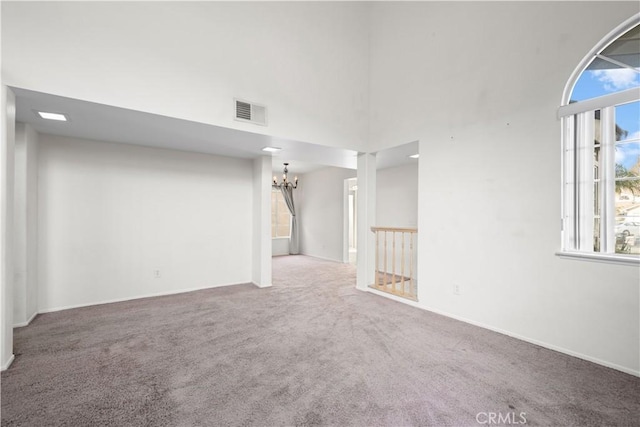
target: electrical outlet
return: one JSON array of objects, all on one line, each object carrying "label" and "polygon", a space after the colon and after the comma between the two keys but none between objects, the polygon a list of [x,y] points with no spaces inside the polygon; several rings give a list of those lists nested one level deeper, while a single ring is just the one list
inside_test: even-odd
[{"label": "electrical outlet", "polygon": [[453,293],[456,295],[460,295],[461,293],[461,288],[459,284],[453,284]]},{"label": "electrical outlet", "polygon": [[160,270],[154,270],[154,278],[160,278]]}]

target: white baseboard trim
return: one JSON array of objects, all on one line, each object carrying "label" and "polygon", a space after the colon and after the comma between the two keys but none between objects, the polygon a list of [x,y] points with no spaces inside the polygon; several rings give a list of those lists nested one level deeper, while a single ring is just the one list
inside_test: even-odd
[{"label": "white baseboard trim", "polygon": [[186,289],[174,290],[149,294],[121,298],[94,302],[77,304],[73,305],[49,308],[39,310],[38,313],[47,313],[61,311],[70,309],[86,307],[98,305],[108,304],[128,301],[140,299],[157,297],[180,294],[202,290],[228,286],[232,286],[249,283],[250,282],[244,282],[240,283],[232,283],[213,285]]},{"label": "white baseboard trim", "polygon": [[14,360],[15,358],[14,354],[11,354],[11,355],[8,361],[2,366],[0,370],[3,371],[7,370],[10,366]]},{"label": "white baseboard trim", "polygon": [[20,322],[13,325],[13,328],[24,327],[28,326],[39,313],[37,311],[35,312],[34,312],[30,318],[25,321],[27,322]]},{"label": "white baseboard trim", "polygon": [[300,255],[302,255],[318,259],[326,261],[336,262],[339,263],[344,264],[345,262],[341,261],[343,260],[330,258],[304,253],[300,253]]},{"label": "white baseboard trim", "polygon": [[369,292],[407,305],[447,317],[489,330],[558,352],[594,363],[626,373],[640,378],[640,370],[636,370],[577,352],[558,346],[524,336],[463,317],[422,305],[417,302],[408,300],[386,293],[368,287],[364,292]]},{"label": "white baseboard trim", "polygon": [[365,291],[394,300],[395,301],[409,305],[417,308],[424,309],[424,307],[418,304],[420,302],[413,301],[388,293],[372,288],[367,287]]},{"label": "white baseboard trim", "polygon": [[272,287],[272,284],[259,284],[255,282],[252,281],[251,283],[255,286],[259,288],[267,288]]}]

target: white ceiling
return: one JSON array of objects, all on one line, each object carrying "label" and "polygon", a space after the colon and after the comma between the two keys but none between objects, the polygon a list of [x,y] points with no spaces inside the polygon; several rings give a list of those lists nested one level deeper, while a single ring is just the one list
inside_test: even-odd
[{"label": "white ceiling", "polygon": [[[284,161],[290,163],[289,169],[291,174],[302,174],[327,166],[332,166],[353,169],[357,167],[357,151],[341,149],[216,126],[63,97],[17,88],[11,88],[16,95],[17,121],[28,123],[40,133],[101,141],[123,143],[249,159],[265,155],[261,148],[268,146],[282,147],[282,152],[273,154],[273,171],[281,173]],[[377,163],[378,169],[414,162],[408,155],[417,153],[417,141],[378,153]],[[41,119],[35,111],[64,113],[69,119],[68,123]]]}]

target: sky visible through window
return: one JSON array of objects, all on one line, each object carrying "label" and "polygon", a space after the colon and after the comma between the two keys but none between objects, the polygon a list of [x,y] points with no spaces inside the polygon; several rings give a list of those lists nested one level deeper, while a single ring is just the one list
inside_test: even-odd
[{"label": "sky visible through window", "polygon": [[[628,68],[619,68],[617,69],[595,70],[585,70],[577,81],[571,96],[571,101],[580,101],[634,88],[640,88],[640,73]],[[624,140],[631,140],[640,138],[640,102],[635,102],[616,107],[616,124],[622,129],[628,132]],[[621,164],[628,169],[632,168],[639,160],[640,152],[640,142],[620,145],[616,151],[616,163]]]}]

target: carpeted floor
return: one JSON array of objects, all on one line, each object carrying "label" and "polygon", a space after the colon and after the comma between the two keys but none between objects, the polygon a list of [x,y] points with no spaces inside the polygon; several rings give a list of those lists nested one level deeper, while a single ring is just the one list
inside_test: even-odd
[{"label": "carpeted floor", "polygon": [[500,421],[504,424],[567,426],[631,426],[640,423],[640,379],[473,326],[355,290],[355,267],[296,255],[274,258],[274,287],[266,289],[243,285],[57,312],[38,316],[30,326],[15,330],[16,359],[10,369],[2,374],[2,426],[164,426],[257,426],[320,425],[349,426],[475,426]]}]

